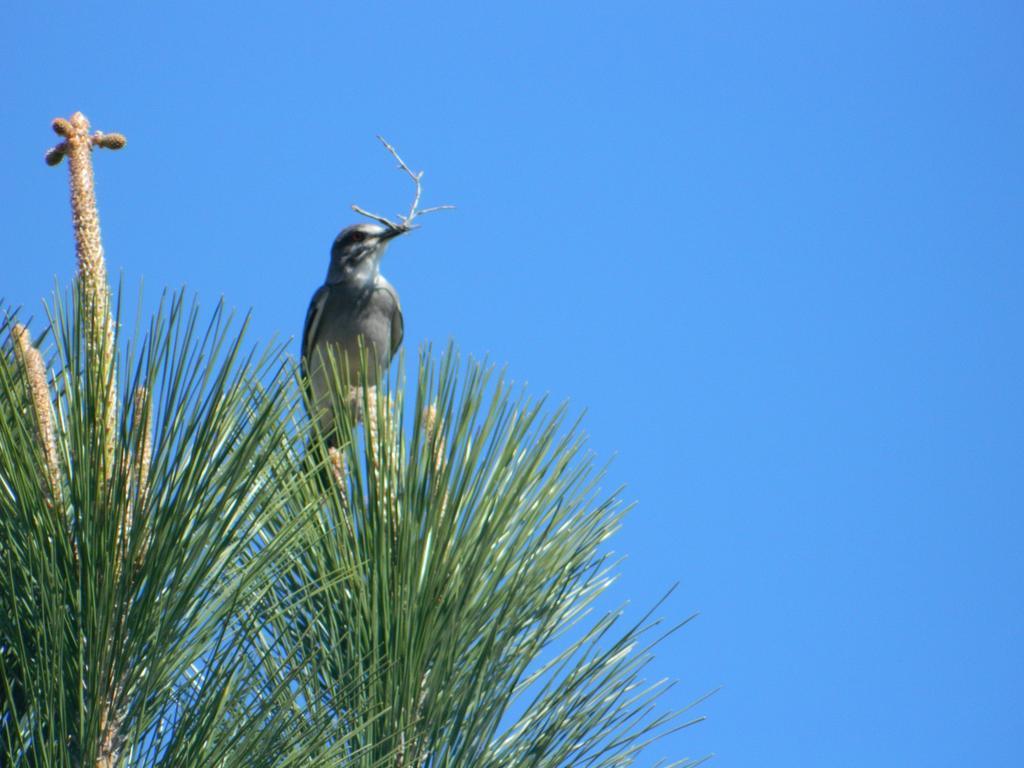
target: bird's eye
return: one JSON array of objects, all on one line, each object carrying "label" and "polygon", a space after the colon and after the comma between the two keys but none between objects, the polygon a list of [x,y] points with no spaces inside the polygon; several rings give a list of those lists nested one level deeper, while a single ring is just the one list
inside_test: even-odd
[{"label": "bird's eye", "polygon": [[357,243],[365,240],[366,236],[364,232],[360,231],[356,231],[350,234],[350,238],[351,242]]}]

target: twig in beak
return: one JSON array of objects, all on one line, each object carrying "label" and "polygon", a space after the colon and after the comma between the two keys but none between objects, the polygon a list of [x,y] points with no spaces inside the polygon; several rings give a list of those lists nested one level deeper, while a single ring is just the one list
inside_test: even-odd
[{"label": "twig in beak", "polygon": [[422,181],[423,171],[414,172],[399,155],[392,145],[386,141],[383,137],[378,135],[377,138],[384,146],[397,162],[399,168],[405,172],[412,180],[415,186],[415,194],[408,213],[404,215],[399,214],[399,221],[395,222],[383,216],[368,211],[355,204],[351,206],[353,211],[361,215],[374,220],[392,230],[407,232],[417,227],[413,222],[416,217],[437,211],[451,209],[456,207],[448,204],[435,206],[423,209],[419,208],[422,191]]}]

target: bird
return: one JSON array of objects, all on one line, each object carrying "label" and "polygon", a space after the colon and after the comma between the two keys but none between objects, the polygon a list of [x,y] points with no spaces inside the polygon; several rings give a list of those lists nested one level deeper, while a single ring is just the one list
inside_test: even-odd
[{"label": "bird", "polygon": [[[409,227],[401,225],[388,227],[370,223],[359,223],[342,229],[333,242],[325,281],[312,296],[305,320],[302,338],[301,372],[309,388],[311,414],[330,443],[334,434],[334,416],[331,406],[330,383],[335,377],[335,366],[349,388],[349,399],[355,403],[356,419],[360,419],[361,386],[374,386],[388,368],[403,340],[404,321],[397,291],[380,272],[381,261],[391,240],[409,231]],[[361,355],[365,355],[367,380],[363,381]]]}]

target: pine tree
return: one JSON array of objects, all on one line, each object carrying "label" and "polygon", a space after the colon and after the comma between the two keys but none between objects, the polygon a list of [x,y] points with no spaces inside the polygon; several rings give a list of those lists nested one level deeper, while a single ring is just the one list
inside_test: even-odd
[{"label": "pine tree", "polygon": [[183,294],[168,294],[147,327],[124,332],[107,279],[92,181],[92,149],[124,147],[121,135],[94,133],[81,113],[53,124],[63,141],[46,155],[50,165],[68,158],[79,270],[71,292],[56,295],[39,339],[8,312],[0,329],[0,572],[0,765],[32,767],[205,766],[466,766],[624,766],[657,736],[691,723],[657,705],[666,683],[645,684],[641,678],[659,622],[649,618],[622,630],[616,613],[589,620],[588,612],[614,575],[602,548],[625,512],[616,498],[604,498],[577,423],[518,392],[491,369],[447,351],[436,361],[428,349],[420,356],[412,394],[402,385],[364,393],[362,424],[352,420],[346,397],[335,397],[340,437],[330,449],[304,416],[302,385],[284,349],[253,347],[221,306],[206,323]]}]

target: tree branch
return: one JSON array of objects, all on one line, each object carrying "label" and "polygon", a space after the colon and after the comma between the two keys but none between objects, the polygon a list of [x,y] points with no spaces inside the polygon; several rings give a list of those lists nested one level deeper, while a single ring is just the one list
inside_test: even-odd
[{"label": "tree branch", "polygon": [[372,213],[353,203],[352,210],[361,215],[374,220],[392,230],[409,231],[419,226],[413,223],[415,217],[442,210],[453,209],[454,205],[446,204],[424,208],[419,207],[422,194],[422,183],[423,171],[414,172],[400,156],[391,144],[378,134],[378,139],[398,163],[398,167],[408,175],[415,185],[414,197],[407,214],[399,214],[399,221],[394,221],[378,214]]}]

